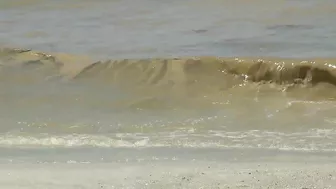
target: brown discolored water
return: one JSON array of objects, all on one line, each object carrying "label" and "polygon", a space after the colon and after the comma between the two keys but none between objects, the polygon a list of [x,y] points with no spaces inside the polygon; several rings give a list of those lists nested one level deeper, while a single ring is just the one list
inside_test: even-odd
[{"label": "brown discolored water", "polygon": [[[162,166],[169,166],[168,162],[177,161],[181,164],[190,161],[206,164],[236,161],[260,161],[264,159],[282,160],[282,156],[298,159],[305,157],[334,158],[336,146],[336,91],[335,24],[331,18],[335,16],[334,1],[242,1],[200,1],[194,0],[165,2],[148,0],[134,1],[123,0],[109,1],[0,1],[0,149],[0,160],[1,164],[62,163],[117,163],[117,167],[128,161],[154,163],[160,162]],[[162,182],[178,188],[167,176]],[[140,185],[126,184],[122,187],[135,188]],[[84,189],[96,185],[83,183]],[[62,188],[76,188],[76,185],[66,185]],[[52,182],[49,187],[61,187]],[[143,171],[151,166],[143,165]],[[151,185],[156,188],[162,185]]]},{"label": "brown discolored water", "polygon": [[2,113],[4,124],[1,129],[4,134],[1,143],[5,145],[22,145],[91,146],[136,146],[138,142],[145,146],[240,147],[290,149],[294,150],[333,151],[335,147],[333,143],[335,120],[334,116],[336,91],[335,63],[333,59],[267,59],[202,57],[164,59],[112,60],[84,63],[84,58],[68,55],[48,54],[22,49],[2,49],[1,81],[2,95]]}]

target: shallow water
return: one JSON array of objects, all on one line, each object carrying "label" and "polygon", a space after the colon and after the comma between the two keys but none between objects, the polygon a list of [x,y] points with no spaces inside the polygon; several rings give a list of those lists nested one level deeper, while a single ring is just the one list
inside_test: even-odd
[{"label": "shallow water", "polygon": [[336,49],[336,25],[331,18],[335,16],[334,1],[265,1],[225,1],[211,0],[206,2],[194,0],[165,2],[161,1],[143,0],[135,2],[127,0],[101,1],[6,1],[0,0],[0,143],[1,149],[0,160],[1,164],[34,163],[100,163],[123,162],[127,159],[153,161],[157,158],[161,161],[195,160],[208,162],[240,160],[249,161],[254,158],[271,156],[274,160],[278,153],[301,153],[321,156],[334,157],[336,149],[336,61],[334,53]]}]

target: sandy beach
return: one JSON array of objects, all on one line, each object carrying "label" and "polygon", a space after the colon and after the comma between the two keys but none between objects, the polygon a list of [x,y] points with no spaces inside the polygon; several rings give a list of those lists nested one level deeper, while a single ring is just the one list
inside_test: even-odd
[{"label": "sandy beach", "polygon": [[66,163],[40,163],[36,164],[26,163],[1,164],[0,177],[0,187],[10,189],[37,188],[59,189],[57,188],[68,189],[123,188],[134,188],[138,189],[143,188],[151,188],[155,189],[162,188],[181,188],[238,189],[242,188],[255,189],[330,189],[335,188],[336,184],[336,165],[332,154],[320,156],[307,153],[305,159],[302,155],[278,155],[273,158],[260,157],[259,161],[254,157],[248,160],[245,158],[237,160],[223,161],[214,161],[195,159],[190,161],[177,158],[155,159],[153,156],[151,162],[138,156],[137,160],[119,160],[119,162],[103,163],[90,163],[70,161]]},{"label": "sandy beach", "polygon": [[40,188],[59,189],[57,188],[69,189],[82,188],[82,189],[105,188],[195,188],[223,189],[226,188],[237,189],[241,188],[280,189],[333,189],[336,185],[336,164],[321,163],[317,164],[293,163],[282,164],[280,163],[265,163],[245,163],[223,164],[217,167],[205,166],[193,166],[180,168],[176,165],[168,166],[161,164],[152,164],[150,168],[143,165],[120,165],[106,164],[102,165],[92,164],[79,164],[31,165],[1,165],[0,178],[0,187],[9,189]]}]

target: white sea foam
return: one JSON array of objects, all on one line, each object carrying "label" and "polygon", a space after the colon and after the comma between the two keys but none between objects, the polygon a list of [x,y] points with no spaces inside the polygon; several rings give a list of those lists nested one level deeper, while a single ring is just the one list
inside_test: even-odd
[{"label": "white sea foam", "polygon": [[63,148],[86,147],[117,148],[139,148],[162,147],[174,147],[197,148],[239,148],[274,149],[300,151],[336,151],[336,145],[333,141],[336,136],[336,130],[332,129],[312,129],[306,132],[286,133],[252,130],[243,132],[229,132],[212,130],[204,134],[190,132],[189,130],[183,130],[178,132],[168,133],[142,134],[119,133],[113,136],[95,135],[80,134],[74,135],[56,135],[52,136],[46,135],[34,136],[0,135],[0,145],[6,147],[54,147]]}]

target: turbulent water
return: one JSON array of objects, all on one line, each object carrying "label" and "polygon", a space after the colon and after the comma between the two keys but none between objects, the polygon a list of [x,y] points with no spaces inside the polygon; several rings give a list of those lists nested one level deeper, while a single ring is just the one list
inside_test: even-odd
[{"label": "turbulent water", "polygon": [[[21,1],[4,1],[0,0],[0,151],[0,163],[73,162],[115,162],[144,159],[151,161],[171,159],[234,160],[240,157],[233,154],[247,153],[252,159],[258,157],[260,153],[273,155],[279,151],[334,154],[336,150],[336,67],[336,23],[330,18],[335,17],[334,1],[284,1],[241,1],[198,1],[194,0],[165,2],[148,0],[134,1],[125,0],[107,1],[41,1],[37,0]],[[225,149],[232,153],[221,154]]]},{"label": "turbulent water", "polygon": [[228,147],[251,148],[275,148],[280,149],[334,151],[336,145],[332,142],[335,135],[336,65],[333,59],[310,60],[306,61],[290,59],[257,59],[202,57],[165,59],[111,60],[85,63],[84,58],[66,55],[54,55],[21,49],[2,49],[1,54],[1,85],[2,109],[1,144],[7,146],[46,146],[69,147],[87,146],[94,147],[151,147],[156,146],[179,147]]}]

